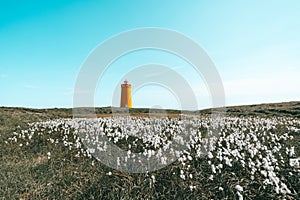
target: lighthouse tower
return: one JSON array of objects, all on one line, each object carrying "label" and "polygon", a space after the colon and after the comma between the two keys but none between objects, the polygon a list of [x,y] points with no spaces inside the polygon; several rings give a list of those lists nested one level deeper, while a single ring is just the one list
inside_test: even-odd
[{"label": "lighthouse tower", "polygon": [[124,82],[124,84],[121,84],[121,98],[120,107],[127,108],[132,108],[132,104],[131,89],[131,83],[130,85],[126,79]]}]

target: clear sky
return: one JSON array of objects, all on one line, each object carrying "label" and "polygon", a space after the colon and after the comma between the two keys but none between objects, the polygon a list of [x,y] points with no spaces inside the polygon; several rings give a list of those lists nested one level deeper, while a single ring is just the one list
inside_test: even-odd
[{"label": "clear sky", "polygon": [[[105,1],[65,0],[37,1],[29,0],[5,0],[0,2],[0,106],[15,106],[41,108],[50,107],[73,107],[73,90],[77,75],[82,64],[92,50],[103,41],[121,32],[132,29],[144,27],[159,27],[175,30],[186,35],[196,41],[208,54],[216,65],[224,84],[226,97],[226,105],[236,105],[300,100],[300,1],[296,0],[268,1],[229,1],[171,0],[167,1],[155,0]],[[112,93],[120,77],[134,66],[150,63],[161,63],[168,64],[186,78],[195,92],[198,102],[199,108],[210,107],[210,98],[203,84],[188,67],[184,68],[186,64],[178,58],[174,58],[161,52],[146,51],[133,54],[121,59],[113,65],[100,82],[102,90],[95,93],[96,106],[111,106]],[[149,85],[133,93],[133,107],[150,107],[154,105],[160,105],[165,108],[179,108],[176,100],[172,94],[157,86]]]}]

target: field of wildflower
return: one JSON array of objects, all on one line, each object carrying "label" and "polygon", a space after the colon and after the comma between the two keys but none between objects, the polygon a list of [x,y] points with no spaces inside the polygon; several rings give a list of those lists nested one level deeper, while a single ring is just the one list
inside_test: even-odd
[{"label": "field of wildflower", "polygon": [[[0,198],[7,199],[138,199],[300,199],[300,123],[299,112],[295,116],[285,115],[281,113],[274,115],[248,115],[242,116],[243,112],[230,112],[217,125],[213,125],[210,115],[202,114],[186,116],[180,115],[174,117],[116,116],[104,115],[98,118],[72,118],[71,111],[66,109],[38,110],[10,108],[1,108],[0,123]],[[111,149],[111,145],[116,146],[123,151],[116,152]],[[104,158],[107,164],[115,167],[109,167],[102,162]],[[141,159],[148,161],[146,165],[141,163]]]}]

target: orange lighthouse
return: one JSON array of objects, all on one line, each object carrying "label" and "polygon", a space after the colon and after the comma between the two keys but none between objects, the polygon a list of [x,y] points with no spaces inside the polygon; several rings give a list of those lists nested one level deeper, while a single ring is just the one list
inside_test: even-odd
[{"label": "orange lighthouse", "polygon": [[124,84],[121,84],[121,98],[120,107],[127,108],[132,108],[132,104],[131,89],[131,84],[128,84],[128,81],[126,80],[125,79]]}]

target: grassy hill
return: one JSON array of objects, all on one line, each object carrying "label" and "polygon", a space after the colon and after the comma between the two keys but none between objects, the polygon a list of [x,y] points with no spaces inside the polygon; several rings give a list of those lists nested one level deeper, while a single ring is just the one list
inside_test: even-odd
[{"label": "grassy hill", "polygon": [[[226,115],[233,116],[261,116],[270,117],[274,116],[283,117],[293,117],[300,118],[300,101],[296,101],[292,102],[274,103],[267,104],[245,105],[241,106],[237,106],[225,107]],[[72,108],[61,108],[39,109],[24,108],[14,107],[0,107],[0,123],[4,121],[11,121],[11,119],[27,122],[28,121],[42,119],[48,119],[61,118],[72,117]],[[101,107],[99,108],[95,108],[96,114],[100,116],[112,114],[112,107]],[[149,109],[145,108],[131,108],[129,110],[130,114],[145,114],[149,113]],[[179,110],[168,109],[164,110],[156,109],[151,109],[151,112],[155,112],[159,113],[162,111],[169,115],[175,114],[179,114],[182,112]],[[212,110],[218,110],[218,107],[213,109],[209,109],[199,110],[199,114],[210,114]],[[92,109],[83,109],[86,113]],[[122,110],[123,109],[115,108],[118,110]]]},{"label": "grassy hill", "polygon": [[[300,118],[300,101],[296,101],[292,102],[276,103],[251,105],[239,106],[226,107],[226,115],[233,116],[259,116],[270,117],[274,116],[281,117],[291,117]],[[204,114],[208,114],[214,109],[206,109],[204,110],[200,110],[200,113]],[[218,110],[219,109],[215,109],[214,110]]]},{"label": "grassy hill", "polygon": [[[109,199],[139,199],[143,198],[152,199],[235,199],[239,197],[237,193],[236,184],[243,186],[245,199],[273,199],[284,197],[275,193],[273,186],[263,187],[264,176],[258,175],[252,180],[250,169],[242,167],[238,161],[234,161],[232,167],[224,166],[222,173],[215,175],[215,179],[210,180],[211,169],[210,162],[220,162],[213,158],[209,159],[203,158],[196,160],[188,160],[186,166],[191,165],[190,171],[195,174],[191,180],[183,180],[177,176],[183,167],[179,161],[160,170],[147,174],[128,174],[113,170],[102,164],[93,158],[83,157],[76,158],[77,149],[71,149],[62,142],[65,137],[73,140],[72,131],[68,137],[59,125],[57,131],[48,128],[37,130],[27,147],[26,140],[30,131],[28,123],[65,118],[72,118],[73,114],[70,108],[37,109],[5,107],[0,107],[0,199]],[[243,127],[236,126],[236,122],[242,124],[249,117],[255,116],[260,117],[290,117],[280,124],[272,126],[269,132],[265,126],[268,120],[262,123],[254,120],[254,125],[257,129],[257,133],[266,132],[269,138],[273,137],[274,141],[257,138],[272,149],[275,145],[277,149],[282,145],[281,153],[285,162],[280,170],[276,171],[280,179],[284,181],[294,194],[289,195],[287,199],[298,199],[300,192],[300,182],[299,173],[292,171],[288,158],[285,154],[286,147],[295,146],[295,155],[299,158],[300,148],[300,125],[299,121],[300,115],[300,102],[287,102],[285,103],[263,104],[257,105],[226,107],[226,115],[241,117],[239,122],[227,120],[233,128],[226,131],[229,135],[238,132],[242,132]],[[148,116],[149,109],[143,108],[133,108],[128,111],[135,116]],[[111,107],[95,108],[98,117],[111,116]],[[151,110],[158,113],[166,112],[169,117],[175,117],[182,112],[175,110]],[[293,139],[275,143],[277,137],[284,137],[287,132]],[[200,115],[206,116],[216,109],[199,110]],[[295,119],[290,130],[286,125],[290,119]],[[257,145],[253,138],[248,141],[252,145]],[[58,144],[50,142],[52,139],[59,140]],[[51,159],[47,159],[47,152],[51,152]],[[190,185],[197,185],[197,189],[190,189]],[[18,138],[17,143],[8,138]],[[244,134],[250,134],[249,130]],[[248,123],[253,122],[251,118]],[[152,177],[155,176],[155,182]]]}]

